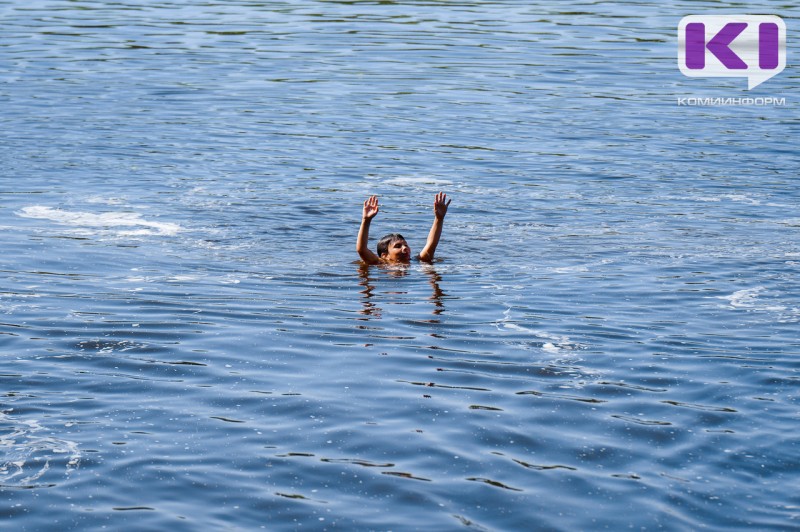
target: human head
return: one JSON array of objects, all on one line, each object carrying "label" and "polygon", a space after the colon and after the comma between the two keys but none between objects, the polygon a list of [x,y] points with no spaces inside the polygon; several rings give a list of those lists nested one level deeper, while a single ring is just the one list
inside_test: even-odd
[{"label": "human head", "polygon": [[409,262],[411,254],[410,248],[403,236],[397,233],[391,233],[381,238],[377,245],[377,251],[379,256],[384,259],[393,262]]}]

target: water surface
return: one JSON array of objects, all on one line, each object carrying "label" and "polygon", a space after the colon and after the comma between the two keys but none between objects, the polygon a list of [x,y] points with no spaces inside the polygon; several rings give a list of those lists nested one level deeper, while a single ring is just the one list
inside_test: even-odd
[{"label": "water surface", "polygon": [[[465,1],[353,2],[297,0],[286,2],[0,2],[4,30],[0,39],[0,225],[4,255],[0,262],[0,385],[0,516],[16,530],[201,529],[517,530],[795,528],[798,522],[797,465],[800,228],[794,54],[784,72],[748,94],[741,79],[685,79],[675,65],[677,22],[688,13],[741,11],[723,2],[538,3]],[[384,269],[359,266],[354,248],[363,199],[377,193],[383,204],[371,237],[399,230],[419,252],[431,223],[433,195],[442,189],[453,199],[435,264]],[[690,107],[676,105],[679,97],[785,96],[780,107]],[[758,1],[746,10],[782,15],[791,31],[798,8]]]}]

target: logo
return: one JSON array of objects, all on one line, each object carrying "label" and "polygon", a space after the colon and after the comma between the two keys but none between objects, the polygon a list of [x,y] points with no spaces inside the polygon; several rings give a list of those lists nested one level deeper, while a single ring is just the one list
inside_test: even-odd
[{"label": "logo", "polygon": [[680,70],[684,75],[691,77],[746,77],[748,81],[748,90],[752,89],[783,71],[786,63],[786,25],[780,17],[771,15],[691,15],[683,18],[678,25],[678,62]]}]

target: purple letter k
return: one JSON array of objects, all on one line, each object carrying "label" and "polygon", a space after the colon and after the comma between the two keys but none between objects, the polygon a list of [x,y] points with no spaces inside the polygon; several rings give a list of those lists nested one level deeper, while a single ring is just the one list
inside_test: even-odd
[{"label": "purple letter k", "polygon": [[727,69],[748,69],[748,65],[729,48],[730,43],[738,37],[746,28],[748,24],[731,22],[726,24],[706,45],[705,40],[705,25],[701,23],[691,23],[686,25],[686,66],[690,69],[705,69],[705,53],[706,47]]}]

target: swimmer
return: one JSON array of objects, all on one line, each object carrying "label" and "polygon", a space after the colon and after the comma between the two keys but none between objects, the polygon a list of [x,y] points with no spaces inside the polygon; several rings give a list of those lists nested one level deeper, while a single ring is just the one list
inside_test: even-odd
[{"label": "swimmer", "polygon": [[[380,239],[377,245],[377,254],[368,249],[368,237],[371,220],[379,213],[378,197],[374,195],[364,201],[362,220],[357,240],[357,251],[362,260],[368,264],[408,264],[411,260],[411,250],[403,236],[397,233],[391,233]],[[447,199],[446,194],[441,192],[436,194],[433,207],[434,215],[434,220],[428,236],[427,243],[417,257],[420,261],[427,262],[433,261],[435,251],[440,239],[444,218],[451,200]]]}]

